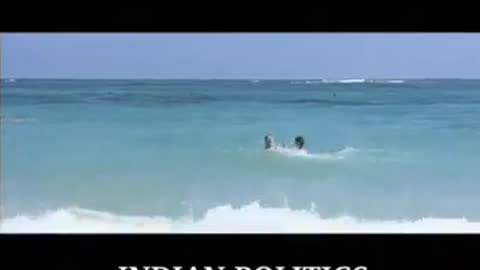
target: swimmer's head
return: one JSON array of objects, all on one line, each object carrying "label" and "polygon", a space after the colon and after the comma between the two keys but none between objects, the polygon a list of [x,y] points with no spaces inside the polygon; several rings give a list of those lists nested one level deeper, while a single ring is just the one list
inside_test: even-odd
[{"label": "swimmer's head", "polygon": [[305,142],[303,136],[298,136],[296,137],[295,138],[295,144],[298,149],[303,149]]},{"label": "swimmer's head", "polygon": [[264,137],[265,149],[269,149],[272,148],[274,142],[273,137],[269,134],[268,134]]}]

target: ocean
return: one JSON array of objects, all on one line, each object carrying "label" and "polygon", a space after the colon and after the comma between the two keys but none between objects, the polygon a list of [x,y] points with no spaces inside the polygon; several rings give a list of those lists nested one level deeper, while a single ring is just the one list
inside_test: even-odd
[{"label": "ocean", "polygon": [[[262,233],[357,232],[480,232],[480,80],[449,79],[331,80],[99,80],[5,79],[2,84],[2,140],[3,186],[2,199],[5,215],[0,227],[1,232],[132,232],[149,233],[258,232]],[[277,143],[289,145],[298,134],[305,138],[306,153],[289,149],[264,151],[263,138],[269,132]]]}]

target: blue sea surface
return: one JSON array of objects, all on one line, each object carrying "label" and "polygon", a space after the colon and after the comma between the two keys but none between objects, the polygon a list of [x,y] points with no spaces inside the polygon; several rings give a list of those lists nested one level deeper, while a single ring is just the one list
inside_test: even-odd
[{"label": "blue sea surface", "polygon": [[[480,80],[459,80],[453,79],[431,80],[324,81],[320,80],[54,80],[18,79],[2,82],[3,177],[5,181],[4,199],[7,216],[35,215],[72,207],[110,213],[120,216],[153,216],[177,219],[187,215],[199,220],[212,208],[228,205],[237,208],[257,202],[260,208],[310,209],[324,218],[344,216],[369,220],[415,220],[427,218],[462,218],[478,222],[480,214]],[[270,132],[278,143],[290,144],[297,135],[305,136],[307,153],[299,154],[294,151],[264,151],[262,138]]]}]

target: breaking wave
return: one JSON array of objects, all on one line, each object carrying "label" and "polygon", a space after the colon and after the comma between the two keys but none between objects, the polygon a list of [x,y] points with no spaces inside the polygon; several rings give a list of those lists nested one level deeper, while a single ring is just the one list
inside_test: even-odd
[{"label": "breaking wave", "polygon": [[230,205],[219,206],[209,209],[203,217],[197,220],[187,217],[176,219],[160,216],[122,216],[111,213],[72,207],[48,211],[37,216],[21,215],[5,219],[1,225],[0,231],[7,233],[465,233],[480,232],[480,222],[469,222],[464,218],[453,219],[433,218],[425,218],[411,221],[405,220],[363,220],[349,216],[342,216],[334,218],[324,218],[315,212],[314,206],[309,210],[294,210],[287,207],[277,208],[262,207],[257,201],[239,208],[234,208]]},{"label": "breaking wave", "polygon": [[321,80],[325,83],[363,83],[367,81],[364,79],[341,79],[339,80]]},{"label": "breaking wave", "polygon": [[270,150],[270,152],[282,155],[289,157],[300,157],[312,159],[335,160],[341,160],[358,151],[358,149],[351,147],[346,147],[342,150],[329,152],[319,153],[309,153],[308,150],[302,149],[298,149],[291,147],[285,147],[277,146]]}]

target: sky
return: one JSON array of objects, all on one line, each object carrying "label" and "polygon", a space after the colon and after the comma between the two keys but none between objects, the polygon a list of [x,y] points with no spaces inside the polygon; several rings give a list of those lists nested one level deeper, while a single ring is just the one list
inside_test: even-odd
[{"label": "sky", "polygon": [[480,78],[480,33],[464,34],[413,34],[333,33],[289,34],[247,33],[143,34],[42,34],[42,33],[2,34],[2,55],[1,59],[3,78],[106,78],[117,79],[140,78],[163,79],[226,79],[230,78],[291,79],[329,78],[333,79],[350,78]]}]

